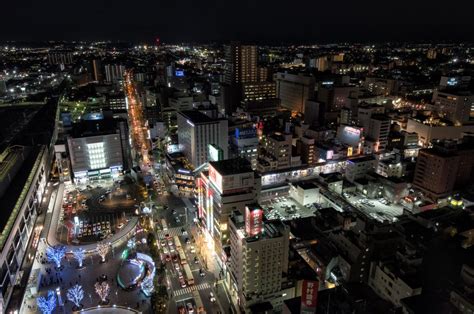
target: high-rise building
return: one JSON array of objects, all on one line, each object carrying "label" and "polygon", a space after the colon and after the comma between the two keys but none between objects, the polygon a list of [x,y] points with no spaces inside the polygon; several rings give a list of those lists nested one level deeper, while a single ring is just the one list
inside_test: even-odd
[{"label": "high-rise building", "polygon": [[232,294],[236,294],[240,303],[240,308],[243,313],[251,313],[250,306],[264,302],[270,302],[275,310],[279,308],[286,294],[282,292],[285,275],[288,271],[289,249],[289,228],[279,221],[262,222],[263,210],[258,204],[247,204],[244,213],[235,210],[229,221],[229,227],[231,251],[229,266],[230,273],[229,284]]},{"label": "high-rise building", "polygon": [[305,123],[310,125],[311,126],[318,126],[323,119],[323,104],[315,100],[310,99],[306,99],[305,102],[304,117],[304,121]]},{"label": "high-rise building", "polygon": [[257,46],[251,45],[241,45],[237,43],[233,43],[225,47],[225,58],[226,64],[224,80],[225,84],[234,85],[250,82],[257,82],[257,63],[258,59]]},{"label": "high-rise building", "polygon": [[196,110],[180,111],[177,116],[178,132],[178,138],[179,144],[183,146],[183,151],[189,162],[195,169],[208,161],[208,148],[209,144],[213,144],[222,149],[224,155],[224,159],[226,159],[228,155],[228,121],[225,119],[213,119],[206,115]]},{"label": "high-rise building", "polygon": [[117,64],[107,64],[104,66],[105,70],[106,81],[110,83],[115,83],[122,80],[125,72],[125,66]]},{"label": "high-rise building", "polygon": [[388,142],[388,137],[390,130],[390,119],[388,116],[377,114],[371,117],[369,121],[369,125],[367,129],[365,141],[366,146],[369,147],[369,151],[373,152],[377,152],[384,151],[387,146]]},{"label": "high-rise building", "polygon": [[318,158],[316,158],[316,155],[315,140],[311,138],[305,137],[304,136],[296,142],[297,154],[302,157],[301,158],[302,163],[306,164],[311,166],[312,165],[316,164],[318,162]]},{"label": "high-rise building", "polygon": [[64,65],[73,63],[73,56],[72,52],[68,51],[53,51],[49,53],[48,54],[48,63],[54,65],[64,64]]},{"label": "high-rise building", "polygon": [[462,144],[457,144],[451,141],[447,141],[435,144],[432,148],[419,150],[415,171],[413,185],[424,192],[427,196],[435,200],[450,195],[454,189],[467,185],[473,182],[474,172],[474,146],[470,138],[465,137]]},{"label": "high-rise building", "polygon": [[92,71],[92,77],[93,81],[101,82],[103,79],[102,65],[100,60],[96,59],[95,59],[91,61]]},{"label": "high-rise building", "polygon": [[277,96],[280,98],[282,106],[292,111],[300,112],[304,113],[306,100],[313,98],[315,89],[315,81],[313,77],[302,75],[298,75],[286,73],[277,73],[274,77],[277,88]]},{"label": "high-rise building", "polygon": [[247,159],[251,163],[252,169],[256,169],[257,165],[258,151],[258,147],[259,141],[256,128],[252,127],[253,128],[237,128],[231,138],[231,147],[233,152],[235,156],[241,157]]},{"label": "high-rise building", "polygon": [[209,162],[209,171],[201,173],[201,177],[197,179],[198,197],[198,210],[199,216],[204,227],[211,236],[214,242],[215,247],[219,257],[221,257],[223,252],[223,248],[229,244],[228,225],[228,218],[232,211],[237,210],[243,212],[246,205],[257,201],[261,188],[261,178],[252,170],[251,165],[246,159],[240,158],[236,158],[212,162]]}]

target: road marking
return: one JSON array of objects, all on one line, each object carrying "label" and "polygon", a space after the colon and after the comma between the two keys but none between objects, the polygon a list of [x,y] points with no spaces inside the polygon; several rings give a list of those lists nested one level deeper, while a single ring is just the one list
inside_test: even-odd
[{"label": "road marking", "polygon": [[[204,290],[212,288],[210,287],[209,283],[205,282],[198,285],[195,285],[184,288],[174,291],[174,296],[176,297],[181,296],[186,294],[190,294],[194,291],[199,290]],[[180,301],[175,301],[178,302]]]}]

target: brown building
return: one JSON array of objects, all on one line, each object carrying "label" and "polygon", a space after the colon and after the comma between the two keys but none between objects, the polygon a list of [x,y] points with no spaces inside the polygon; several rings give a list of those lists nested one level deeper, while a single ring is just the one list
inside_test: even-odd
[{"label": "brown building", "polygon": [[457,144],[449,141],[435,144],[433,148],[420,150],[416,166],[413,185],[426,193],[427,196],[434,200],[450,195],[454,189],[461,188],[466,185],[473,182],[474,168],[474,143],[472,137],[464,137],[462,144]]}]

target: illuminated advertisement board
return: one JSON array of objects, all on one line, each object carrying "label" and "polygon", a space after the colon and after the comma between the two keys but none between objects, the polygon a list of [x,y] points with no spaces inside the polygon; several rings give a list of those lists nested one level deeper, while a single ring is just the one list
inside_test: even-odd
[{"label": "illuminated advertisement board", "polygon": [[353,147],[357,147],[361,140],[362,134],[362,128],[353,127],[349,126],[340,126],[338,132],[338,139],[344,144],[349,145]]},{"label": "illuminated advertisement board", "polygon": [[262,232],[263,222],[262,224],[263,216],[263,209],[257,206],[246,206],[245,217],[245,224],[246,232],[250,237],[258,235]]},{"label": "illuminated advertisement board", "polygon": [[218,161],[223,159],[223,153],[222,149],[221,149],[215,145],[211,144],[209,144],[208,149],[208,157],[209,161]]},{"label": "illuminated advertisement board", "polygon": [[215,169],[215,168],[210,165],[209,166],[209,179],[218,190],[220,192],[222,192],[222,177]]},{"label": "illuminated advertisement board", "polygon": [[175,76],[178,77],[183,77],[185,76],[184,71],[185,70],[176,70],[175,72]]},{"label": "illuminated advertisement board", "polygon": [[301,305],[301,314],[312,314],[316,313],[317,303],[318,289],[319,285],[318,281],[303,280],[302,286]]}]

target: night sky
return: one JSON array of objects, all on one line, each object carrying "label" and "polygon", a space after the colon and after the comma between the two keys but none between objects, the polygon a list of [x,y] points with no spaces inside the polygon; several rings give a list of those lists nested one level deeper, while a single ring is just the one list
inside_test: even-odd
[{"label": "night sky", "polygon": [[149,0],[4,0],[1,5],[0,28],[0,40],[36,41],[41,40],[104,40],[102,39],[152,42],[155,37],[160,37],[164,42],[245,40],[268,42],[325,42],[342,41],[441,40],[474,40],[473,0],[451,0],[447,1],[431,0],[324,0],[284,0],[221,1],[199,0],[177,0],[173,1]]}]

